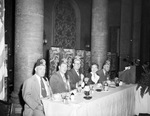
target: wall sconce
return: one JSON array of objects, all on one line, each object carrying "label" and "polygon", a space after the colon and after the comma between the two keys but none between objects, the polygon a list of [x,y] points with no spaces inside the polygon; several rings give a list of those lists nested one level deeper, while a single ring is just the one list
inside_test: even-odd
[{"label": "wall sconce", "polygon": [[43,40],[43,44],[46,45],[47,43],[47,39],[44,38]]},{"label": "wall sconce", "polygon": [[86,48],[90,48],[90,45],[88,44],[85,45]]},{"label": "wall sconce", "polygon": [[47,42],[45,31],[43,33],[43,44],[46,45],[48,41]]}]

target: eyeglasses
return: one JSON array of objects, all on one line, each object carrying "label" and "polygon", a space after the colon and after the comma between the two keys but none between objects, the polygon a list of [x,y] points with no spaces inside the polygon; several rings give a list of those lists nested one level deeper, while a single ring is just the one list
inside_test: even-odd
[{"label": "eyeglasses", "polygon": [[82,65],[79,63],[75,63],[73,64]]}]

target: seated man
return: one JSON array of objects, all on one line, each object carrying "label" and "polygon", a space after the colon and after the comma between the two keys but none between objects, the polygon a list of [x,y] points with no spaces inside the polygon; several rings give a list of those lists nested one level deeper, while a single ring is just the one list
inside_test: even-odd
[{"label": "seated man", "polygon": [[80,58],[75,58],[73,62],[73,68],[72,69],[67,71],[67,75],[70,79],[70,82],[71,90],[76,89],[76,85],[83,83],[80,81],[83,81],[84,76],[83,75],[82,73],[81,75],[80,69],[79,71],[81,65],[81,61]]},{"label": "seated man", "polygon": [[131,83],[134,84],[136,80],[136,73],[135,75],[136,71],[136,67],[134,65],[126,67],[125,66],[125,70],[121,71],[119,71],[118,75],[119,73],[119,79],[123,81],[124,83],[129,84]]},{"label": "seated man", "polygon": [[106,81],[108,76],[109,76],[108,73],[110,69],[110,61],[106,61],[105,64],[104,64],[102,69],[97,71],[97,73],[100,77],[99,82],[102,83],[104,81]]},{"label": "seated man", "polygon": [[52,90],[54,94],[57,93],[69,92],[70,90],[70,85],[68,77],[67,78],[65,74],[67,70],[67,60],[63,59],[62,60],[58,65],[58,69],[60,69],[52,75],[50,79],[50,83]]},{"label": "seated man", "polygon": [[23,115],[24,116],[45,116],[44,113],[43,105],[42,104],[41,99],[45,97],[52,97],[52,92],[49,84],[46,78],[44,78],[46,69],[46,61],[44,59],[41,59],[37,60],[37,62],[35,66],[35,74],[30,78],[29,78],[24,82],[22,90],[22,95],[25,102],[24,110]]},{"label": "seated man", "polygon": [[141,73],[149,73],[150,71],[149,66],[149,62],[147,61],[143,63],[142,67],[141,71],[142,69]]}]

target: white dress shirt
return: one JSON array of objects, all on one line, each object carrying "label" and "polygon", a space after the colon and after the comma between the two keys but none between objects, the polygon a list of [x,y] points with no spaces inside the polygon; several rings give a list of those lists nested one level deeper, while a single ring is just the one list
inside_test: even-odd
[{"label": "white dress shirt", "polygon": [[91,71],[92,77],[91,75],[91,80],[96,84],[98,81],[100,77],[95,73],[92,73]]}]

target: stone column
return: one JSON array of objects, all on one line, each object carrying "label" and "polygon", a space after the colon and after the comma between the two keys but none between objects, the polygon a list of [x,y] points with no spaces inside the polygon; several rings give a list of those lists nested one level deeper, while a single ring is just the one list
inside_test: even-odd
[{"label": "stone column", "polygon": [[15,51],[14,56],[15,61],[14,68],[14,90],[12,93],[12,99],[15,104],[20,104],[21,92],[20,94],[21,87],[24,81],[32,76],[33,69],[34,65],[38,58],[42,57],[43,55],[43,10],[43,4],[44,0],[16,0],[16,6],[15,25]]},{"label": "stone column", "polygon": [[103,64],[106,59],[107,55],[108,43],[108,22],[107,24],[108,20],[108,0],[93,0],[92,13],[92,32],[91,45],[92,61],[93,62],[95,62],[99,64],[100,70]]},{"label": "stone column", "polygon": [[132,54],[133,52],[132,57],[134,59],[140,59],[140,45],[141,31],[141,12],[142,4],[142,0],[132,0],[134,1],[133,8],[133,21],[132,25],[133,29],[132,38]]}]

